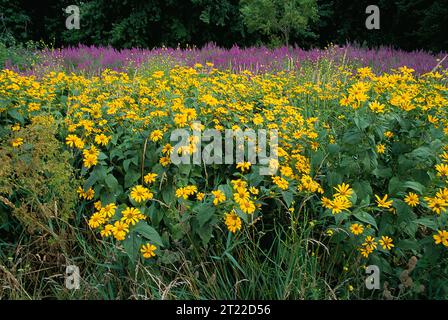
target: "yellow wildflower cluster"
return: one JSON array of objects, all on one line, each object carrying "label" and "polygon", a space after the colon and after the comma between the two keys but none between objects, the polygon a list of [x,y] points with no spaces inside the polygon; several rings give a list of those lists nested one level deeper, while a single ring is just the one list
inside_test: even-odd
[{"label": "yellow wildflower cluster", "polygon": [[[417,77],[411,69],[403,67],[391,73],[376,74],[368,67],[359,68],[354,74],[344,71],[314,82],[285,73],[256,75],[246,71],[237,74],[208,67],[175,67],[168,70],[132,75],[105,70],[98,77],[51,72],[40,77],[24,76],[5,69],[0,72],[0,112],[7,121],[7,145],[19,153],[29,145],[28,137],[19,135],[26,124],[10,117],[8,113],[17,113],[27,120],[49,111],[59,115],[62,130],[59,137],[72,156],[87,190],[80,187],[77,192],[92,214],[87,223],[104,237],[112,236],[121,242],[142,224],[149,226],[146,216],[151,216],[151,224],[166,213],[175,222],[187,209],[202,216],[191,220],[190,230],[207,223],[224,223],[230,233],[238,233],[249,220],[252,226],[266,214],[293,215],[308,211],[315,221],[320,213],[338,222],[336,227],[323,220],[320,231],[332,236],[340,230],[339,222],[345,228],[362,255],[367,257],[377,249],[390,250],[394,245],[392,239],[377,229],[376,239],[372,227],[384,214],[384,209],[398,214],[405,209],[420,214],[437,213],[430,218],[441,219],[448,209],[448,162],[447,71],[436,71]],[[179,128],[202,132],[208,129],[226,130],[273,129],[278,131],[277,158],[269,161],[273,176],[259,176],[257,170],[258,164],[245,160],[231,166],[191,166],[188,170],[172,161],[175,141],[170,141],[170,132]],[[179,154],[194,157],[202,147],[197,137],[192,136]],[[436,227],[424,221],[439,233],[433,236],[436,244],[447,244],[444,221],[435,220]],[[148,243],[142,242],[140,248],[144,258],[152,258],[160,244],[148,238]],[[425,139],[415,139],[408,134],[414,125],[424,131]],[[434,145],[422,146],[434,130],[438,135]],[[206,225],[199,233],[203,241],[214,237],[203,234],[204,230],[220,230]],[[62,92],[69,92],[66,99],[61,99]],[[441,153],[425,157],[434,150]]]},{"label": "yellow wildflower cluster", "polygon": [[353,190],[349,184],[343,183],[333,188],[338,192],[333,195],[333,199],[329,199],[325,197],[322,197],[322,206],[327,209],[331,210],[333,214],[337,214],[342,212],[347,211],[352,207],[352,203],[350,200],[351,195],[353,194]]}]

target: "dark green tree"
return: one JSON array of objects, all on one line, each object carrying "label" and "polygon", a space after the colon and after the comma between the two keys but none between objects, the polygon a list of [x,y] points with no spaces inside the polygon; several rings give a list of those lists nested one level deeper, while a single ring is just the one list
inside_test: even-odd
[{"label": "dark green tree", "polygon": [[310,21],[314,21],[318,18],[317,11],[317,5],[315,0],[241,0],[241,10],[245,24],[250,32],[258,31],[274,39],[279,36],[285,45],[289,46],[291,33],[302,34],[307,30]]}]

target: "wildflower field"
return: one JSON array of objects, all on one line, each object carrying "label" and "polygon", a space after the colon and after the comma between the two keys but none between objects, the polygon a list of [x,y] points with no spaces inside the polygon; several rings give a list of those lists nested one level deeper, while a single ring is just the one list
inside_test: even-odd
[{"label": "wildflower field", "polygon": [[[184,64],[171,59],[150,58],[141,64],[118,71],[101,68],[93,72],[46,67],[34,72],[5,68],[0,73],[0,298],[171,299],[331,299],[374,298],[379,299],[448,298],[448,69],[434,57],[430,66],[418,70],[402,65],[384,70],[344,62],[325,55],[304,63],[294,63],[294,68],[277,66],[268,70],[223,65],[218,68],[210,60]],[[192,131],[265,129],[278,131],[277,160],[269,161],[270,175],[260,175],[260,164],[245,160],[234,164],[176,164],[171,161],[174,152],[193,157],[206,144],[191,138],[186,149],[176,150],[170,136],[177,128]],[[78,265],[81,275],[81,290],[69,290],[63,285],[66,265]],[[366,267],[375,264],[381,272],[381,288],[372,291],[365,287]]]}]

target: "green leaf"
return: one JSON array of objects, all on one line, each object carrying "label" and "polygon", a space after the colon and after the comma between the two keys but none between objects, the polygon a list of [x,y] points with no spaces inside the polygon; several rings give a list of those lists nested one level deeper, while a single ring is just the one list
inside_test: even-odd
[{"label": "green leaf", "polygon": [[188,164],[179,164],[178,166],[179,174],[184,176],[188,176],[189,175],[191,171],[192,165]]},{"label": "green leaf", "polygon": [[312,154],[311,159],[311,166],[314,168],[319,168],[321,165],[324,158],[324,152],[319,150],[319,151],[316,152]]},{"label": "green leaf", "polygon": [[398,177],[394,177],[390,179],[388,189],[389,194],[395,194],[399,192],[399,191],[403,189],[403,183]]},{"label": "green leaf", "polygon": [[208,221],[212,218],[215,211],[215,208],[207,204],[201,204],[198,209],[198,213],[197,213],[196,218],[198,221],[200,229],[207,221]]},{"label": "green leaf", "polygon": [[15,109],[11,109],[7,112],[9,116],[22,124],[24,123],[24,120],[22,115]]},{"label": "green leaf", "polygon": [[108,174],[105,179],[105,182],[107,186],[111,191],[115,191],[117,188],[119,184],[118,181],[113,174]]},{"label": "green leaf", "polygon": [[425,218],[420,218],[413,221],[414,222],[418,224],[422,225],[428,228],[433,230],[437,230],[438,228],[436,221],[432,218],[428,217],[423,217]]},{"label": "green leaf", "polygon": [[100,152],[98,156],[98,160],[104,160],[108,159],[108,156],[102,152]]},{"label": "green leaf", "polygon": [[337,185],[342,183],[343,179],[343,178],[341,174],[335,171],[332,171],[327,174],[327,178],[329,186],[337,186]]},{"label": "green leaf", "polygon": [[418,250],[420,247],[419,243],[414,239],[405,239],[400,241],[399,241],[396,246],[398,248],[402,250]]},{"label": "green leaf", "polygon": [[335,144],[329,144],[328,146],[328,150],[329,154],[333,155],[339,153],[341,148],[340,147],[339,145]]},{"label": "green leaf", "polygon": [[354,145],[360,144],[362,140],[362,136],[361,132],[356,131],[356,132],[353,131],[349,131],[343,134],[342,142],[345,144]]},{"label": "green leaf", "polygon": [[130,232],[127,236],[122,242],[123,248],[124,246],[125,251],[132,261],[136,261],[138,257],[140,248],[141,242],[135,235],[135,233]]},{"label": "green leaf", "polygon": [[377,168],[373,170],[372,173],[374,175],[377,177],[382,178],[388,178],[392,176],[392,169],[390,168]]},{"label": "green leaf", "polygon": [[201,227],[196,229],[197,234],[198,234],[202,241],[204,245],[207,245],[210,240],[212,236],[212,225],[210,224],[205,224],[205,225]]},{"label": "green leaf", "polygon": [[181,257],[179,253],[177,252],[164,250],[159,256],[159,258],[158,262],[162,263],[163,264],[170,264],[170,265],[176,262],[181,261]]},{"label": "green leaf", "polygon": [[367,223],[371,225],[375,228],[378,229],[376,221],[374,217],[368,213],[360,210],[358,211],[353,212],[353,215],[359,220],[363,222]]},{"label": "green leaf", "polygon": [[359,199],[364,200],[368,198],[373,195],[373,191],[369,182],[364,180],[360,181],[357,181],[353,183],[353,188]]},{"label": "green leaf", "polygon": [[135,226],[134,230],[142,236],[152,242],[152,243],[157,245],[163,247],[163,242],[159,234],[153,227],[149,226],[146,222],[140,221]]},{"label": "green leaf", "polygon": [[131,170],[127,172],[126,171],[124,183],[125,181],[124,187],[127,188],[134,185],[138,180],[140,178],[140,174],[139,172],[134,170]]},{"label": "green leaf", "polygon": [[424,146],[423,146],[413,150],[410,154],[411,156],[418,159],[427,159],[430,157],[434,157],[434,153],[432,149],[428,147]]},{"label": "green leaf", "polygon": [[175,201],[175,194],[174,187],[172,186],[171,186],[164,188],[161,194],[164,202],[169,205]]},{"label": "green leaf", "polygon": [[418,192],[423,195],[425,187],[421,184],[418,182],[412,181],[408,181],[403,184],[403,188],[408,188]]},{"label": "green leaf", "polygon": [[282,193],[283,199],[284,199],[287,206],[290,207],[293,200],[293,193],[288,191],[282,191]]}]

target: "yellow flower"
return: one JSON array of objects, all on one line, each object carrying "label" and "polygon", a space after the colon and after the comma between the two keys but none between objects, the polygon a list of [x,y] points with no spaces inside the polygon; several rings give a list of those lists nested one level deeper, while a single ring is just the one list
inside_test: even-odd
[{"label": "yellow flower", "polygon": [[254,203],[252,201],[248,200],[244,200],[239,203],[240,209],[245,213],[250,214],[254,213],[256,208]]},{"label": "yellow flower", "polygon": [[[442,152],[444,153],[440,156],[443,162],[448,163],[448,152]],[[448,135],[448,132],[447,133]]]},{"label": "yellow flower", "polygon": [[152,75],[153,78],[159,79],[163,77],[164,75],[164,71],[155,71]]},{"label": "yellow flower", "polygon": [[350,226],[350,231],[355,235],[359,235],[363,233],[364,229],[363,225],[356,223],[355,223]]},{"label": "yellow flower", "polygon": [[21,127],[20,123],[18,123],[14,124],[12,127],[11,125],[11,130],[14,132],[18,131],[22,128]]},{"label": "yellow flower", "polygon": [[441,199],[448,203],[448,188],[443,188],[445,189],[438,189],[440,190],[436,192],[436,197]]},{"label": "yellow flower", "polygon": [[239,204],[240,202],[249,200],[250,195],[246,188],[238,188],[236,193],[233,194],[235,202]]},{"label": "yellow flower", "polygon": [[444,230],[438,230],[438,234],[434,235],[433,234],[434,241],[435,239],[435,244],[442,244],[447,247],[448,247],[448,231]]},{"label": "yellow flower", "polygon": [[255,187],[250,187],[249,190],[252,195],[257,195],[259,194],[259,190]]},{"label": "yellow flower", "polygon": [[177,189],[176,192],[176,197],[185,199],[186,201],[190,195],[194,195],[197,191],[197,187],[195,186],[189,185],[191,186],[182,187]]},{"label": "yellow flower", "polygon": [[141,202],[149,200],[153,198],[153,193],[147,188],[140,185],[137,185],[131,189],[131,193],[130,194],[131,198],[137,202]]},{"label": "yellow flower", "polygon": [[150,135],[150,139],[154,142],[156,142],[162,139],[163,135],[162,131],[160,130],[154,130]]},{"label": "yellow flower", "polygon": [[94,196],[95,193],[93,189],[91,188],[89,188],[85,194],[85,199],[88,200],[92,200]]},{"label": "yellow flower", "polygon": [[334,194],[334,197],[336,197],[340,196],[349,198],[352,195],[353,191],[349,184],[342,183],[336,187],[333,188],[339,193]]},{"label": "yellow flower", "polygon": [[441,214],[441,212],[445,212],[447,207],[448,207],[448,202],[441,198],[435,197],[433,198],[426,198],[424,199],[428,202],[428,206],[432,211],[438,213],[436,214]]},{"label": "yellow flower", "polygon": [[246,188],[247,186],[247,182],[243,180],[239,179],[235,180],[231,180],[231,185],[232,183],[233,187],[235,190],[239,188]]},{"label": "yellow flower", "polygon": [[377,195],[375,195],[376,201],[379,208],[384,208],[388,209],[391,208],[392,204],[393,204],[393,200],[388,200],[388,196],[387,194],[382,198],[381,198]]},{"label": "yellow flower", "polygon": [[111,203],[107,205],[99,210],[100,212],[104,213],[106,217],[110,218],[113,217],[116,211],[117,207],[115,203]]},{"label": "yellow flower", "polygon": [[94,204],[94,206],[97,211],[100,211],[102,209],[102,205],[101,201],[96,201]]},{"label": "yellow flower", "polygon": [[85,192],[83,188],[79,186],[77,192],[80,198],[87,200],[92,200],[94,196],[95,193],[93,189],[91,188],[90,188]]},{"label": "yellow flower", "polygon": [[238,217],[235,212],[230,212],[225,215],[225,223],[227,227],[230,232],[235,233],[236,231],[241,229],[242,223],[241,218]]},{"label": "yellow flower", "polygon": [[368,258],[371,253],[372,253],[374,249],[373,248],[369,246],[364,246],[366,247],[363,247],[359,249],[362,256],[366,258]]},{"label": "yellow flower", "polygon": [[154,251],[158,248],[155,245],[148,243],[144,245],[143,244],[140,250],[140,253],[141,251],[143,257],[146,259],[154,257],[156,255]]},{"label": "yellow flower", "polygon": [[384,154],[386,149],[384,144],[378,144],[376,147],[377,152],[380,154]]},{"label": "yellow flower", "polygon": [[89,155],[84,157],[83,162],[84,167],[89,168],[97,164],[98,162],[98,161],[97,157]]},{"label": "yellow flower", "polygon": [[409,192],[404,199],[405,203],[412,207],[414,207],[418,205],[420,203],[418,195],[412,192]]},{"label": "yellow flower", "polygon": [[448,165],[446,164],[437,164],[435,167],[438,173],[436,174],[441,177],[447,177],[448,179]]},{"label": "yellow flower", "polygon": [[75,147],[75,145],[76,141],[80,138],[75,135],[74,135],[71,134],[66,137],[66,145],[68,145],[70,147]]},{"label": "yellow flower", "polygon": [[371,236],[367,236],[365,239],[363,244],[361,245],[363,246],[367,248],[368,248],[372,249],[372,251],[377,248],[377,244],[374,237]]},{"label": "yellow flower", "polygon": [[79,149],[83,149],[85,144],[84,145],[84,141],[82,139],[75,135],[74,135],[71,134],[66,137],[66,144],[70,147],[75,147]]},{"label": "yellow flower", "polygon": [[97,164],[98,162],[99,151],[95,146],[91,146],[91,147],[92,148],[83,150],[83,154],[84,158],[83,159],[83,163],[84,167],[89,168]]},{"label": "yellow flower", "polygon": [[332,200],[331,200],[326,197],[322,197],[321,202],[322,202],[322,206],[327,209],[332,209],[333,205],[333,204]]},{"label": "yellow flower", "polygon": [[202,201],[205,196],[205,194],[201,192],[198,192],[196,196],[196,197],[198,201]]},{"label": "yellow flower", "polygon": [[384,111],[385,106],[376,101],[369,103],[369,107],[373,112],[378,113],[383,113]]},{"label": "yellow flower", "polygon": [[184,188],[187,195],[194,195],[197,191],[197,187],[193,185],[189,185]]},{"label": "yellow flower", "polygon": [[236,168],[241,170],[242,173],[247,172],[250,170],[251,164],[250,162],[239,162],[241,163],[237,163]]},{"label": "yellow flower", "polygon": [[93,229],[97,228],[106,222],[105,216],[104,214],[100,212],[95,212],[91,217],[88,222],[89,227]]},{"label": "yellow flower", "polygon": [[166,144],[162,149],[162,154],[172,155],[171,154],[173,150],[173,147],[169,144]]},{"label": "yellow flower", "polygon": [[224,202],[226,199],[225,194],[220,190],[215,190],[211,192],[213,194],[214,198],[213,203],[215,206],[222,202]]},{"label": "yellow flower", "polygon": [[331,203],[331,206],[332,214],[337,214],[349,209],[352,205],[352,203],[346,197],[340,196],[336,196]]},{"label": "yellow flower", "polygon": [[19,146],[23,145],[24,141],[24,139],[22,138],[17,138],[13,140],[12,139],[11,145],[15,148],[19,147]]},{"label": "yellow flower", "polygon": [[187,200],[189,195],[188,193],[184,187],[181,187],[177,189],[175,193],[177,198],[182,198],[186,200],[186,198]]},{"label": "yellow flower", "polygon": [[99,134],[101,135],[96,135],[94,139],[96,144],[106,146],[109,142],[111,138],[103,134]]},{"label": "yellow flower", "polygon": [[394,133],[390,131],[386,131],[384,134],[385,137],[389,139],[391,139],[394,135]]},{"label": "yellow flower", "polygon": [[118,240],[121,241],[125,239],[126,235],[129,231],[129,225],[122,221],[116,221],[114,224],[114,225],[111,230],[113,235],[117,241]]},{"label": "yellow flower", "polygon": [[379,239],[379,244],[381,245],[383,249],[388,250],[389,250],[394,246],[392,238],[391,238],[387,236],[382,236],[380,240]]},{"label": "yellow flower", "polygon": [[272,177],[273,182],[281,189],[284,190],[288,189],[289,185],[288,181],[283,178],[279,176],[276,176]]},{"label": "yellow flower", "polygon": [[144,176],[144,181],[146,184],[150,184],[154,182],[155,182],[157,175],[156,173],[149,173]]},{"label": "yellow flower", "polygon": [[128,225],[134,225],[140,220],[144,218],[144,216],[140,211],[138,208],[127,207],[124,211],[123,209],[122,216],[123,216],[121,220]]},{"label": "yellow flower", "polygon": [[159,162],[162,166],[166,167],[167,166],[171,163],[170,157],[167,156],[165,157],[160,158]]},{"label": "yellow flower", "polygon": [[114,226],[110,224],[109,224],[105,226],[100,232],[101,237],[106,238],[104,237],[108,237],[112,235],[112,231]]}]

